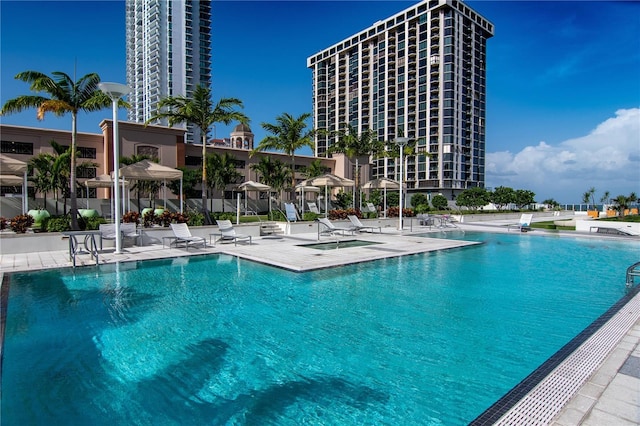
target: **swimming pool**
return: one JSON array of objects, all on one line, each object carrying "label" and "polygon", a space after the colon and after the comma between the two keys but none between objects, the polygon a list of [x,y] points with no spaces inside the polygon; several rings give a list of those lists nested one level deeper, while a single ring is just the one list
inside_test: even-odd
[{"label": "swimming pool", "polygon": [[2,402],[3,425],[35,423],[94,424],[441,424],[467,424],[625,294],[625,269],[640,257],[639,243],[514,235],[466,233],[463,239],[485,241],[483,245],[303,273],[295,273],[222,255],[123,264],[12,275],[3,351]]}]

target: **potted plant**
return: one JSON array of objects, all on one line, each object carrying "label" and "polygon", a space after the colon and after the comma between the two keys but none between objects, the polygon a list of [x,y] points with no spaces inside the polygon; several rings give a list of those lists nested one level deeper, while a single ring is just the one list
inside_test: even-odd
[{"label": "potted plant", "polygon": [[42,225],[44,221],[50,217],[50,215],[48,211],[44,209],[36,209],[30,210],[26,214],[33,218],[33,227],[39,231],[44,227]]},{"label": "potted plant", "polygon": [[18,215],[11,219],[10,224],[10,228],[16,233],[26,233],[27,229],[34,223],[34,219],[30,215],[26,214]]},{"label": "potted plant", "polygon": [[140,213],[134,211],[131,211],[127,212],[123,215],[122,220],[125,223],[133,223],[138,224],[140,215]]}]

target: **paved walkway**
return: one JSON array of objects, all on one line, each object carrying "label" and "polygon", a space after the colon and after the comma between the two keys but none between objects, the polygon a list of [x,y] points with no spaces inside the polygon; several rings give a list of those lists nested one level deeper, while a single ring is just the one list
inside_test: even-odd
[{"label": "paved walkway", "polygon": [[[496,423],[529,425],[536,424],[551,424],[555,426],[584,425],[640,425],[640,293],[601,328],[603,335],[588,340],[574,352],[583,359],[567,358],[563,363],[544,380]],[[315,269],[465,246],[473,243],[441,239],[417,237],[417,233],[428,232],[427,227],[400,234],[396,229],[384,228],[381,234],[361,233],[356,238],[372,244],[350,248],[348,257],[340,250],[319,250],[308,245],[318,243],[316,234],[299,234],[282,238],[254,238],[254,244],[219,244],[202,248],[164,248],[160,245],[126,248],[123,254],[114,254],[112,249],[103,251],[99,257],[99,264],[217,253],[224,253],[300,272]],[[35,252],[27,254],[0,254],[0,272],[13,272],[65,267],[72,267],[67,250],[50,252]],[[460,224],[463,229],[505,232],[503,223],[476,224]],[[556,379],[572,363],[580,373],[564,381]],[[354,237],[323,237],[321,243],[339,244]],[[96,264],[88,255],[80,255],[77,260],[78,266]],[[597,357],[585,361],[583,353],[596,346]]]}]

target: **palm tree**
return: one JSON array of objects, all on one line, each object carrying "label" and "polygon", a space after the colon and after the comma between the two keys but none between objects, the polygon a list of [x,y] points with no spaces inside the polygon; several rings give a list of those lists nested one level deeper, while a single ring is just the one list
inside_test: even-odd
[{"label": "palm tree", "polygon": [[[384,152],[384,142],[377,139],[376,132],[371,129],[365,129],[359,135],[356,128],[350,124],[346,124],[339,130],[331,133],[336,139],[329,148],[328,153],[344,153],[351,163],[355,163],[355,185],[356,191],[359,191],[359,161],[368,161],[371,156],[376,156]],[[357,193],[354,202],[357,199]]]},{"label": "palm tree", "polygon": [[41,153],[33,158],[28,162],[29,171],[29,175],[34,176],[29,179],[34,183],[34,190],[43,194],[43,208],[46,208],[47,193],[54,190],[54,180],[53,165],[55,160],[54,156],[48,153]]},{"label": "palm tree", "polygon": [[227,185],[238,181],[242,176],[236,169],[236,158],[228,153],[221,155],[215,153],[206,157],[206,166],[208,173],[205,187],[212,187],[223,192],[222,201],[222,210],[224,213],[224,191]]},{"label": "palm tree", "polygon": [[306,130],[307,127],[306,120],[311,117],[311,113],[304,113],[296,118],[287,113],[277,116],[275,124],[261,122],[261,127],[271,134],[263,139],[256,148],[252,151],[251,155],[259,151],[274,150],[281,151],[290,156],[291,162],[291,199],[295,201],[295,152],[300,149],[306,146],[314,149],[314,144],[313,140],[314,130]]},{"label": "palm tree", "polygon": [[270,156],[266,155],[261,157],[259,162],[251,165],[250,168],[261,175],[261,182],[271,187],[275,191],[279,193],[280,199],[282,195],[281,192],[290,178],[291,172],[289,168],[283,162],[277,159],[273,161]]},{"label": "palm tree", "polygon": [[244,124],[248,124],[249,120],[245,114],[236,110],[237,107],[243,108],[243,102],[236,98],[221,98],[215,106],[211,98],[211,89],[198,84],[194,90],[192,99],[182,96],[168,97],[161,100],[158,104],[158,110],[145,124],[158,120],[167,118],[170,127],[180,123],[189,123],[198,127],[202,135],[202,197],[203,213],[207,224],[212,224],[207,207],[207,189],[206,184],[208,180],[207,175],[206,155],[207,135],[211,126],[217,123],[223,123],[227,125],[234,121],[238,121]]},{"label": "palm tree", "polygon": [[323,174],[327,173],[327,169],[322,163],[320,159],[315,159],[305,168],[303,172],[303,176],[307,179],[323,175]]},{"label": "palm tree", "polygon": [[[88,74],[75,81],[65,73],[59,72],[53,72],[51,77],[36,71],[25,71],[16,75],[15,79],[30,83],[30,91],[47,94],[49,96],[35,95],[24,95],[7,101],[2,108],[0,114],[4,115],[17,112],[36,107],[38,120],[43,120],[46,113],[50,112],[57,116],[62,116],[71,112],[72,122],[70,167],[69,179],[70,183],[70,200],[71,228],[75,230],[79,229],[77,218],[76,177],[77,115],[79,111],[93,112],[112,106],[112,100],[98,88],[100,77],[95,73]],[[121,106],[129,106],[126,102],[119,100]]]},{"label": "palm tree", "polygon": [[615,204],[615,207],[621,216],[625,217],[625,212],[632,204],[637,202],[638,198],[635,192],[631,192],[629,196],[620,195],[616,197],[616,198],[612,200]]},{"label": "palm tree", "polygon": [[591,201],[595,209],[595,201],[594,197],[595,191],[596,191],[594,187],[592,187],[587,191],[583,194],[582,202],[583,201],[587,206],[587,210],[589,210],[590,201]]},{"label": "palm tree", "polygon": [[[53,161],[51,165],[51,189],[54,190],[56,199],[56,214],[58,214],[58,191],[63,194],[63,214],[67,215],[67,201],[71,192],[70,184],[71,166],[71,160],[72,154],[71,147],[66,147],[51,139],[50,144],[55,153],[52,157]],[[76,170],[85,170],[90,167],[97,167],[97,164],[92,162],[82,162],[76,165]],[[75,156],[80,155],[77,150]]]}]

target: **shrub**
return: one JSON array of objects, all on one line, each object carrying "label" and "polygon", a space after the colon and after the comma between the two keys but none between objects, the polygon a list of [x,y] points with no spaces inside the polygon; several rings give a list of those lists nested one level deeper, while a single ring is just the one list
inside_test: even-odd
[{"label": "shrub", "polygon": [[236,213],[230,212],[217,212],[213,214],[214,220],[229,220],[234,221],[236,217]]},{"label": "shrub", "polygon": [[[398,217],[399,215],[399,207],[389,207],[387,211],[387,217]],[[406,208],[404,209],[403,210],[403,217],[411,217],[415,216],[414,212],[412,209]]]},{"label": "shrub", "polygon": [[188,214],[188,218],[187,223],[190,226],[202,226],[204,223],[204,216],[202,213],[198,212],[192,212]]},{"label": "shrub", "polygon": [[157,220],[156,218],[157,218],[153,210],[146,212],[143,217],[143,226],[146,227],[150,227],[154,224],[155,224]]},{"label": "shrub", "polygon": [[0,231],[6,229],[7,227],[7,219],[3,217],[0,216]]},{"label": "shrub", "polygon": [[29,215],[25,214],[20,214],[22,215],[18,215],[11,219],[9,227],[16,233],[25,233],[30,226],[34,223],[34,219]]},{"label": "shrub", "polygon": [[139,223],[140,213],[138,212],[132,211],[128,211],[130,212],[127,212],[123,215],[122,220],[125,223],[133,223],[137,224]]},{"label": "shrub", "polygon": [[61,232],[70,230],[70,219],[66,216],[60,216],[56,217],[52,217],[47,219],[46,224],[46,230],[49,232]]},{"label": "shrub", "polygon": [[423,213],[427,213],[430,211],[430,207],[427,201],[427,204],[419,204],[416,206],[415,207],[415,212],[418,214]]},{"label": "shrub", "polygon": [[165,210],[162,214],[157,216],[156,218],[156,222],[161,225],[165,227],[169,227],[170,223],[174,220],[175,216],[175,214],[173,214],[167,210]]},{"label": "shrub", "polygon": [[312,212],[305,212],[303,216],[303,220],[306,221],[314,221],[321,216],[317,214]]},{"label": "shrub", "polygon": [[181,213],[177,212],[178,213],[173,213],[172,216],[173,220],[177,223],[187,223],[189,218],[188,214]]},{"label": "shrub", "polygon": [[349,215],[354,215],[358,217],[358,218],[362,218],[362,215],[360,211],[352,208],[347,208],[349,209],[337,210],[330,210],[328,216],[330,220],[347,220]]},{"label": "shrub", "polygon": [[283,212],[276,210],[272,210],[270,213],[269,218],[270,220],[275,221],[286,221],[286,218]]},{"label": "shrub", "polygon": [[92,217],[90,218],[86,218],[86,229],[89,230],[98,230],[100,224],[104,224],[107,223],[106,219],[105,219],[101,217]]}]

